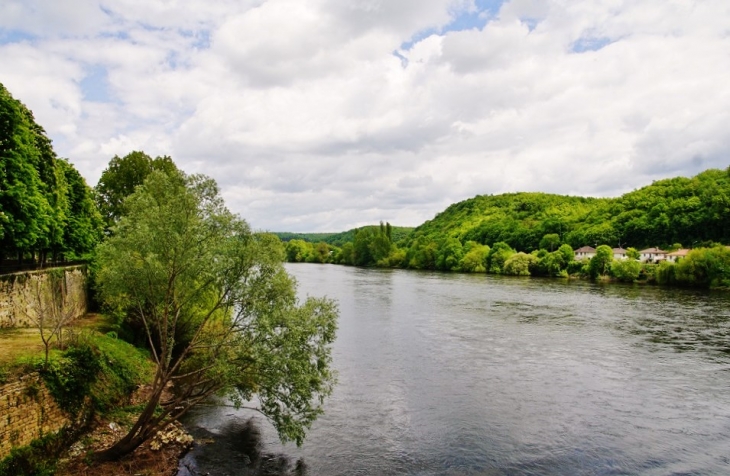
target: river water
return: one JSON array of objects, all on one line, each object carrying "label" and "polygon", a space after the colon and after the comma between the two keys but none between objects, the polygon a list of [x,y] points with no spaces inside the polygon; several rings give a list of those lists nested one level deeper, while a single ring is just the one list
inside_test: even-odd
[{"label": "river water", "polygon": [[730,294],[641,286],[603,285],[579,281],[364,269],[331,265],[289,264],[287,270],[298,279],[300,294],[337,298],[340,308],[339,330],[333,353],[340,382],[301,448],[280,444],[273,429],[263,417],[229,408],[207,407],[193,413],[186,423],[203,442],[182,461],[180,475],[199,474],[221,475],[306,474],[313,476],[352,475],[730,475]]}]

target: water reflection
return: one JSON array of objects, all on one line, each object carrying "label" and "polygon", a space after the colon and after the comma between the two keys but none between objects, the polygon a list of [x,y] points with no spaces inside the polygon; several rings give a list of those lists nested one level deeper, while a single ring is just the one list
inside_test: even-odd
[{"label": "water reflection", "polygon": [[307,474],[306,465],[302,458],[294,458],[282,453],[272,453],[265,450],[260,427],[254,418],[243,419],[235,418],[224,424],[219,433],[214,433],[202,427],[193,426],[188,429],[196,440],[195,448],[180,461],[177,476],[202,476],[206,475],[231,476],[303,476]]}]

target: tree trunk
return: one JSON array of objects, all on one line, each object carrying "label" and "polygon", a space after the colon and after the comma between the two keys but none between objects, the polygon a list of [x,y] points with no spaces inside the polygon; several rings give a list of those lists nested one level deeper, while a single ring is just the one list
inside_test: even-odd
[{"label": "tree trunk", "polygon": [[99,452],[94,455],[95,460],[100,462],[107,461],[116,461],[137,449],[143,443],[153,435],[157,430],[157,426],[160,422],[154,414],[161,398],[162,392],[164,384],[158,389],[154,389],[147,404],[135,423],[128,433],[123,438],[107,449]]}]

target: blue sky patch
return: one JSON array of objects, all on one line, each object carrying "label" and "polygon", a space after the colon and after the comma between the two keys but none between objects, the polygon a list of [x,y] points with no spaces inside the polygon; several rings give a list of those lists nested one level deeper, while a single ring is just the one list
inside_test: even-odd
[{"label": "blue sky patch", "polygon": [[602,37],[598,38],[588,37],[582,37],[575,41],[571,46],[571,50],[575,53],[581,53],[589,51],[597,51],[614,42],[610,38]]},{"label": "blue sky patch", "polygon": [[106,68],[100,65],[94,65],[87,68],[87,74],[83,80],[79,83],[85,100],[90,101],[107,103],[113,101],[109,92],[108,75]]},{"label": "blue sky patch", "polygon": [[407,41],[402,43],[400,49],[408,51],[415,44],[424,39],[434,34],[443,34],[452,31],[461,31],[475,29],[483,29],[490,19],[495,17],[505,0],[475,0],[474,4],[476,8],[459,10],[454,12],[454,17],[450,23],[440,28],[429,28],[418,32]]},{"label": "blue sky patch", "polygon": [[24,31],[0,29],[0,44],[9,44],[16,43],[24,41],[32,41],[38,38],[37,36]]}]

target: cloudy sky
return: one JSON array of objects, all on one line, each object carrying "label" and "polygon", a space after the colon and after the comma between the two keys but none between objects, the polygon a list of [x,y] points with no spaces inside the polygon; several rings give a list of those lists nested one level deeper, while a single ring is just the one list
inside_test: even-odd
[{"label": "cloudy sky", "polygon": [[663,178],[730,166],[730,2],[724,0],[4,0],[0,1],[0,82],[32,110],[62,156],[70,159],[93,186],[112,157],[140,149],[151,155],[170,155],[185,171],[205,173],[218,181],[230,208],[245,217],[254,228],[278,231],[339,231],[384,220],[397,225],[419,225],[452,203],[479,194],[530,191],[612,197]]}]

